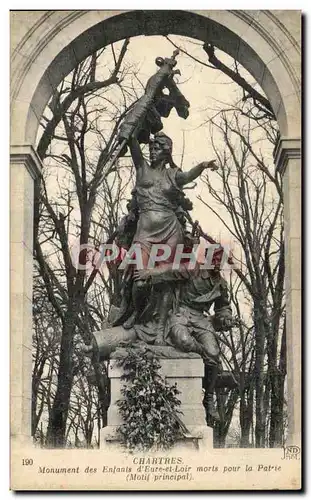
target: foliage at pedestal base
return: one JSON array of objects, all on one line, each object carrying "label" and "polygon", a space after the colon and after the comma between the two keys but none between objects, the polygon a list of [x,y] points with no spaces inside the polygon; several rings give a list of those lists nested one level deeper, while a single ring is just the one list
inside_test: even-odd
[{"label": "foliage at pedestal base", "polygon": [[123,367],[124,373],[122,377],[125,383],[121,390],[123,398],[117,401],[120,413],[124,422],[117,430],[118,437],[126,448],[130,451],[160,450],[171,448],[181,435],[178,419],[178,407],[181,403],[177,397],[179,393],[176,384],[170,387],[159,373],[160,365],[159,361],[153,353],[144,348],[129,348],[127,356],[117,360],[118,364]]}]

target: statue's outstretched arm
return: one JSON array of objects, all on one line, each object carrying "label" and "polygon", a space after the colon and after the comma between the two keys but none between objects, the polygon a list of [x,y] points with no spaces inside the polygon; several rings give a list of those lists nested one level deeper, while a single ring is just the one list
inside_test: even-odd
[{"label": "statue's outstretched arm", "polygon": [[193,181],[201,175],[203,171],[207,169],[216,170],[218,168],[215,163],[215,159],[210,161],[202,162],[188,171],[178,171],[176,174],[176,183],[180,186],[182,186]]}]

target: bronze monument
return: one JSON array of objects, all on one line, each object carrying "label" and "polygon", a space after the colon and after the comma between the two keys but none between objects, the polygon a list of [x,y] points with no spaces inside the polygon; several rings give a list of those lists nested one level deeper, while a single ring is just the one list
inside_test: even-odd
[{"label": "bronze monument", "polygon": [[[128,207],[128,214],[121,222],[116,232],[115,239],[116,244],[135,254],[135,264],[131,261],[123,266],[121,307],[112,306],[110,316],[110,328],[94,333],[92,346],[84,346],[84,352],[96,354],[99,360],[107,359],[116,348],[127,343],[144,342],[168,357],[171,349],[177,349],[181,353],[194,353],[202,357],[206,366],[204,405],[209,419],[214,422],[219,417],[213,405],[213,393],[220,366],[218,337],[216,331],[232,328],[232,314],[226,281],[221,275],[219,267],[219,257],[222,251],[221,246],[214,259],[213,269],[202,269],[197,261],[193,267],[185,262],[187,253],[191,253],[194,247],[199,241],[200,232],[198,224],[194,224],[191,232],[187,228],[187,222],[192,221],[188,211],[192,209],[192,204],[183,191],[183,187],[197,178],[207,169],[217,170],[214,160],[203,162],[187,171],[183,171],[174,164],[172,157],[173,144],[171,139],[161,131],[163,127],[161,118],[169,115],[174,107],[180,117],[187,118],[190,104],[180,92],[174,80],[177,50],[171,58],[156,58],[156,64],[161,68],[148,81],[144,95],[128,113],[120,127],[119,144],[112,161],[123,155],[129,148],[136,171],[136,181]],[[144,157],[140,146],[144,143],[149,145],[149,163]],[[175,265],[176,252],[183,248],[182,258]],[[208,315],[214,305],[214,316]],[[159,260],[158,250],[163,253]],[[163,92],[164,87],[168,90],[168,94]]]}]

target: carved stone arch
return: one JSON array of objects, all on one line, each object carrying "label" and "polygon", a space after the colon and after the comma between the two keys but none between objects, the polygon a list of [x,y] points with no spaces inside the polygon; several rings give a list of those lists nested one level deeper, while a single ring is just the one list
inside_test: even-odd
[{"label": "carved stone arch", "polygon": [[60,82],[76,65],[93,52],[110,43],[129,37],[144,35],[174,34],[188,36],[203,41],[207,40],[239,61],[252,75],[264,90],[276,114],[282,136],[297,136],[299,125],[299,93],[300,89],[299,76],[300,51],[299,46],[299,30],[292,35],[280,21],[275,14],[268,11],[135,11],[124,12],[98,11],[67,11],[55,12],[51,11],[42,15],[18,43],[12,54],[12,144],[21,144],[22,140],[29,144],[34,144],[39,121],[49,98]]}]

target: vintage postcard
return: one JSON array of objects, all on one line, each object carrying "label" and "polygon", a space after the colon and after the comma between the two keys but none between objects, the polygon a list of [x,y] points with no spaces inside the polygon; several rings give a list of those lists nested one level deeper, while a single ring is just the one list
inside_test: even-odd
[{"label": "vintage postcard", "polygon": [[301,12],[296,10],[73,10],[21,11],[11,10],[11,54],[10,223],[11,239],[11,490],[301,490],[301,185]]}]

